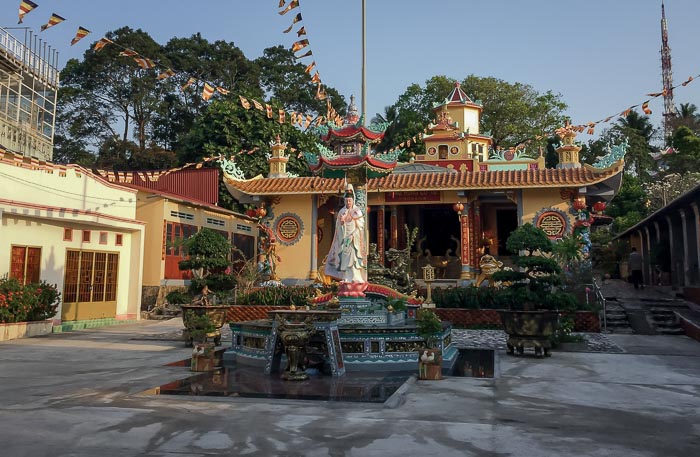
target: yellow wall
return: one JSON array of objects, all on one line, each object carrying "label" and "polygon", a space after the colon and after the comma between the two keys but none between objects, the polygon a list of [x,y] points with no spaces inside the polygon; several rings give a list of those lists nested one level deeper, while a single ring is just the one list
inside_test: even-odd
[{"label": "yellow wall", "polygon": [[[453,122],[458,122],[459,129],[465,133],[468,129],[470,134],[479,134],[479,126],[480,110],[474,107],[448,106],[448,112]],[[437,111],[438,115],[441,111]]]},{"label": "yellow wall", "polygon": [[[312,253],[311,244],[313,231],[317,229],[311,226],[312,215],[311,210],[311,197],[307,195],[293,196],[284,195],[281,199],[279,204],[274,205],[273,209],[275,217],[272,224],[284,213],[292,213],[298,215],[303,222],[303,234],[300,240],[294,244],[289,246],[284,245],[278,241],[276,250],[281,259],[277,266],[277,274],[281,279],[304,280],[308,279],[311,267],[311,257]],[[333,234],[324,228],[324,239]]]},{"label": "yellow wall", "polygon": [[[119,253],[119,265],[116,303],[106,312],[104,317],[137,318],[140,311],[143,244],[142,239],[143,225],[134,219],[136,211],[136,196],[132,191],[107,184],[90,174],[69,169],[64,176],[56,169],[53,173],[0,164],[1,177],[0,182],[0,275],[9,273],[11,260],[10,255],[12,245],[41,247],[41,269],[40,278],[58,286],[59,291],[63,293],[66,251],[70,249]],[[64,241],[64,231],[67,227],[72,229],[72,241]],[[82,231],[91,231],[90,242],[83,242]],[[107,244],[100,244],[100,232],[107,233]],[[116,234],[122,234],[122,246],[116,246]],[[59,308],[56,319],[60,318],[63,308]],[[78,314],[77,319],[92,318]]]},{"label": "yellow wall", "polygon": [[[220,213],[213,209],[209,209],[169,200],[165,197],[156,196],[148,192],[139,192],[137,213],[139,220],[146,222],[143,286],[156,286],[165,285],[165,261],[163,255],[163,241],[166,221],[196,226],[198,230],[204,227],[229,233],[250,235],[257,239],[257,229],[255,223],[247,219],[225,212]],[[192,215],[192,219],[182,218],[172,214],[173,211],[187,215]],[[250,231],[241,230],[237,228],[238,224],[251,227]],[[179,280],[167,280],[169,284],[177,284]],[[219,225],[215,221],[223,221],[223,225]]]},{"label": "yellow wall", "polygon": [[555,208],[560,210],[567,215],[570,232],[574,221],[573,217],[569,212],[569,202],[561,199],[559,188],[548,188],[544,189],[522,189],[522,212],[521,225],[525,223],[534,223],[535,215],[544,208]]},{"label": "yellow wall", "polygon": [[163,219],[165,201],[160,198],[152,198],[148,199],[145,194],[140,193],[138,198],[137,215],[138,219],[146,223],[145,237],[143,286],[159,286],[164,274],[164,264],[162,247],[164,226]]}]

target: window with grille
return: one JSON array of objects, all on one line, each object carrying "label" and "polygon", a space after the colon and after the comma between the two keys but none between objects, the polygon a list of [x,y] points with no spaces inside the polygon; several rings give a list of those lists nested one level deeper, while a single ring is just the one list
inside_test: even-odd
[{"label": "window with grille", "polygon": [[189,220],[193,220],[195,215],[191,214],[177,211],[171,211],[171,217],[176,217],[182,219]]},{"label": "window with grille", "polygon": [[23,284],[38,283],[40,280],[41,258],[41,247],[16,246],[12,246],[11,251],[11,256],[10,277],[18,280]]},{"label": "window with grille", "polygon": [[212,218],[206,218],[206,220],[207,224],[219,226],[223,227],[224,225],[225,227],[225,221],[220,219]]}]

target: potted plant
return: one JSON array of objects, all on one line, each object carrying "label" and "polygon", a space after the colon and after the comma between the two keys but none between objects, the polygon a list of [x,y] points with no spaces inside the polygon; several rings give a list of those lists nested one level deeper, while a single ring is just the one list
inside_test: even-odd
[{"label": "potted plant", "polygon": [[418,379],[425,380],[438,380],[442,379],[442,352],[440,348],[440,340],[443,327],[440,319],[435,312],[425,308],[418,310],[416,318],[416,333],[424,339],[426,347],[419,349],[418,354],[419,372]]},{"label": "potted plant", "polygon": [[198,315],[190,311],[187,321],[186,329],[193,344],[193,348],[191,362],[191,371],[212,371],[215,366],[215,344],[207,341],[208,335],[216,331],[216,327],[208,315],[204,314]]},{"label": "potted plant", "polygon": [[526,347],[533,347],[537,356],[548,356],[551,345],[550,339],[559,326],[559,310],[575,308],[575,298],[558,287],[563,284],[562,269],[552,256],[553,244],[544,232],[530,224],[524,224],[513,232],[506,242],[506,248],[514,254],[513,259],[514,269],[495,272],[492,277],[496,281],[501,283],[501,288],[494,296],[494,301],[506,309],[500,313],[504,329],[509,337],[507,343],[508,353],[513,354],[516,350],[521,355]]}]

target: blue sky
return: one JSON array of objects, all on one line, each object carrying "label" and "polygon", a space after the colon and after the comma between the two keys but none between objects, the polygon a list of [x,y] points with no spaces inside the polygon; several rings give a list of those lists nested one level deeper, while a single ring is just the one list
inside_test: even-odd
[{"label": "blue sky", "polygon": [[[573,123],[585,123],[610,116],[647,99],[645,93],[661,91],[660,48],[660,0],[442,0],[367,0],[368,44],[368,112],[370,116],[394,102],[407,86],[438,74],[460,79],[472,74],[531,84],[537,91],[551,90],[562,95]],[[186,37],[198,32],[211,41],[221,39],[234,42],[250,59],[258,57],[266,47],[282,44],[290,47],[297,35],[281,33],[299,10],[323,81],[348,97],[355,93],[359,101],[361,52],[360,0],[300,0],[301,8],[280,17],[277,0],[209,0],[197,3],[191,0],[33,0],[40,6],[25,18],[24,24],[37,31],[53,11],[68,20],[39,35],[60,52],[59,64],[62,68],[68,58],[81,57],[88,46],[109,31],[125,25],[143,29],[162,45],[173,36]],[[700,43],[700,0],[665,0],[675,84],[700,73],[697,49]],[[690,102],[700,106],[700,80],[675,91],[676,104]],[[0,9],[0,26],[16,26],[19,0],[4,0]],[[79,25],[87,28],[93,33],[72,48],[69,44]],[[661,97],[652,101],[652,121],[658,124],[663,107]]]}]

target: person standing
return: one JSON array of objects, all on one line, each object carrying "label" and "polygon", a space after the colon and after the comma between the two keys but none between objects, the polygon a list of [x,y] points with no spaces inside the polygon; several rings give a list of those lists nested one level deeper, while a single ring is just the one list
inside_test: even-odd
[{"label": "person standing", "polygon": [[632,247],[630,255],[629,254],[628,264],[631,274],[631,278],[634,285],[635,289],[644,288],[642,271],[643,267],[643,263],[641,254],[637,251],[636,247]]}]

